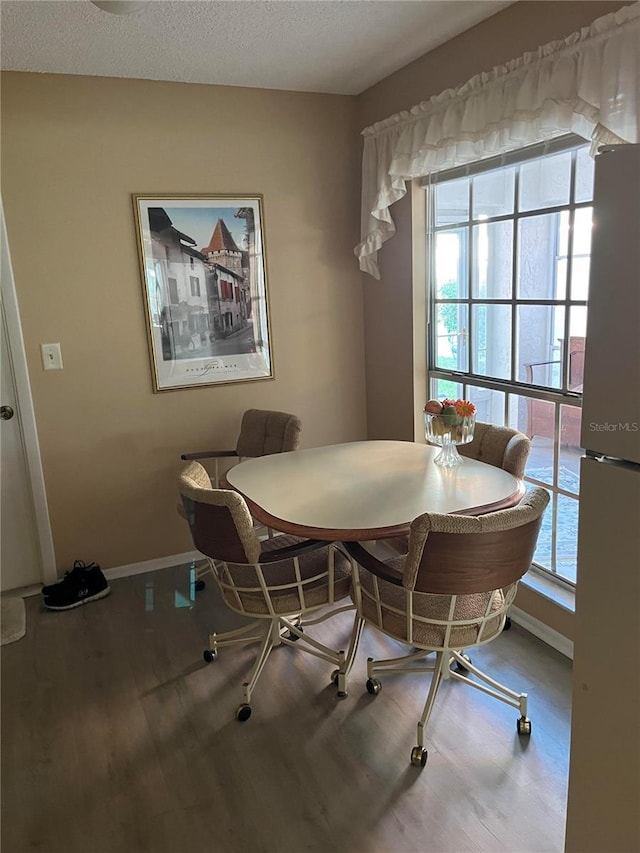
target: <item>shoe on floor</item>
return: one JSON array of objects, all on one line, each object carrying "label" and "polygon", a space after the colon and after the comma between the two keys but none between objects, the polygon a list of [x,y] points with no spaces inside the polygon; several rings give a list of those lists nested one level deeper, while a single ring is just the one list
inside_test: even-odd
[{"label": "shoe on floor", "polygon": [[79,565],[82,561],[76,561],[73,570],[66,573],[61,582],[46,588],[50,591],[44,596],[44,606],[51,610],[65,610],[74,608],[105,597],[110,594],[110,587],[98,564],[93,563],[88,565],[83,564]]},{"label": "shoe on floor", "polygon": [[42,586],[41,592],[43,596],[48,596],[70,584],[75,585],[85,569],[101,568],[94,562],[87,564],[81,560],[74,560],[73,569],[65,571],[63,578],[53,584]]}]

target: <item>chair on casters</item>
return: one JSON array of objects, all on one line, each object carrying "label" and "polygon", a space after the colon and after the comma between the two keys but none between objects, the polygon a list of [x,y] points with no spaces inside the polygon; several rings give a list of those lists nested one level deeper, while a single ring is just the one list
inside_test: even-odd
[{"label": "chair on casters", "polygon": [[[531,445],[531,441],[527,435],[511,428],[483,422],[476,422],[473,440],[467,444],[457,447],[460,455],[475,459],[505,470],[519,479],[523,479]],[[511,626],[511,620],[507,614],[503,630],[508,630]]]},{"label": "chair on casters", "polygon": [[[240,431],[235,449],[202,451],[182,454],[181,459],[185,461],[213,460],[213,472],[207,472],[211,485],[215,488],[220,487],[220,464],[222,460],[244,459],[296,450],[299,446],[302,427],[300,419],[292,414],[277,411],[250,409],[243,414]],[[205,582],[201,577],[209,571],[208,563],[199,568],[194,567],[196,580],[195,589],[199,591],[205,587]],[[181,500],[178,504],[178,514],[185,517]],[[265,528],[269,537],[272,532]]]},{"label": "chair on casters", "polygon": [[[508,608],[515,596],[519,580],[530,567],[543,514],[549,500],[546,490],[537,488],[526,494],[516,507],[476,517],[427,513],[415,519],[411,526],[408,553],[383,563],[357,543],[344,543],[353,560],[353,598],[359,617],[385,634],[412,647],[412,653],[398,658],[376,661],[369,658],[367,668],[367,692],[377,695],[383,686],[377,676],[389,673],[432,672],[430,687],[422,714],[417,724],[417,744],[411,751],[411,764],[423,768],[428,760],[423,736],[442,680],[452,678],[476,688],[519,710],[517,734],[531,735],[531,723],[527,716],[527,694],[514,692],[477,668],[463,650],[490,642],[500,635]],[[425,657],[435,651],[435,661],[427,665]]]},{"label": "chair on casters", "polygon": [[458,446],[458,450],[461,456],[465,456],[505,470],[520,480],[524,477],[525,469],[531,445],[530,439],[524,434],[512,428],[481,422],[476,422],[472,441],[466,444]]},{"label": "chair on casters", "polygon": [[220,488],[220,460],[243,459],[296,450],[299,446],[302,427],[300,419],[294,415],[284,412],[254,409],[249,409],[243,414],[240,431],[235,449],[202,451],[182,454],[181,459],[186,461],[212,459],[214,470],[210,477],[214,488]]},{"label": "chair on casters", "polygon": [[304,628],[321,622],[338,613],[355,609],[349,600],[351,571],[349,558],[334,544],[283,535],[260,541],[244,498],[234,490],[213,489],[203,466],[192,460],[179,477],[179,490],[195,547],[206,556],[227,607],[253,621],[234,631],[211,635],[203,657],[210,663],[221,647],[259,641],[261,646],[252,670],[244,684],[242,701],[236,712],[236,718],[242,722],[250,718],[252,692],[272,650],[280,644],[293,645],[334,665],[332,679],[341,697],[347,694],[347,678],[353,662],[362,626],[361,619],[355,619],[347,653],[329,648],[306,634]]}]

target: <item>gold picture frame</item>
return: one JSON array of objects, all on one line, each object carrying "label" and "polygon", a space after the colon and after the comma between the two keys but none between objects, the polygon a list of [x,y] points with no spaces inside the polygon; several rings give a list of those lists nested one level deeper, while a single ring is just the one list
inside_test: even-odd
[{"label": "gold picture frame", "polygon": [[154,392],[273,378],[263,221],[263,200],[261,195],[134,195],[133,199]]}]

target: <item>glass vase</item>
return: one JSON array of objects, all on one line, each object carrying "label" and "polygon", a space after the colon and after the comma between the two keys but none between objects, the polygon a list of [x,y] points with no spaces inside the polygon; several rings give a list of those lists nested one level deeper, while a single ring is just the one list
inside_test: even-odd
[{"label": "glass vase", "polygon": [[472,441],[475,427],[475,415],[463,416],[437,415],[424,412],[425,436],[428,443],[440,446],[441,450],[434,459],[434,463],[444,468],[453,468],[461,464],[464,460],[457,451],[457,446]]}]

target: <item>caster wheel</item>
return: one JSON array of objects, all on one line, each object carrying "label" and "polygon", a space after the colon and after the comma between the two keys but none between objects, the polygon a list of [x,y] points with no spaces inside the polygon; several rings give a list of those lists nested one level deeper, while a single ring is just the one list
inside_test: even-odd
[{"label": "caster wheel", "polygon": [[196,580],[194,586],[196,592],[200,592],[206,588],[206,583],[205,581],[200,579],[201,580]]},{"label": "caster wheel", "polygon": [[236,719],[241,722],[245,722],[250,718],[252,711],[251,706],[247,704],[241,704],[236,711]]},{"label": "caster wheel", "polygon": [[531,735],[532,727],[531,721],[525,717],[520,717],[517,722],[517,731],[518,735],[524,735],[529,736]]},{"label": "caster wheel", "polygon": [[[292,632],[288,632],[288,639],[293,642],[297,642],[300,638],[298,635]],[[296,626],[300,632],[304,633],[303,628],[300,626]]]},{"label": "caster wheel", "polygon": [[209,649],[205,649],[203,653],[203,657],[206,662],[209,663],[213,662],[217,658],[217,653]]},{"label": "caster wheel", "polygon": [[366,683],[366,687],[367,691],[370,695],[377,695],[381,691],[382,687],[381,682],[377,679],[368,679]]},{"label": "caster wheel", "polygon": [[[465,665],[456,660],[455,667],[456,671],[462,674],[466,674],[470,671]],[[470,657],[466,655],[462,655],[463,659],[469,663],[473,663]]]},{"label": "caster wheel", "polygon": [[503,629],[505,631],[510,629],[512,625],[511,619],[507,616],[505,620],[505,623]]},{"label": "caster wheel", "polygon": [[[339,682],[338,678],[339,676],[339,670],[333,670],[331,677],[331,683],[337,687]],[[346,690],[342,691],[338,690],[337,693],[337,697],[342,699],[346,698],[348,694]]]},{"label": "caster wheel", "polygon": [[412,749],[411,754],[411,765],[422,768],[426,765],[428,756],[428,752],[424,747],[417,746]]}]

